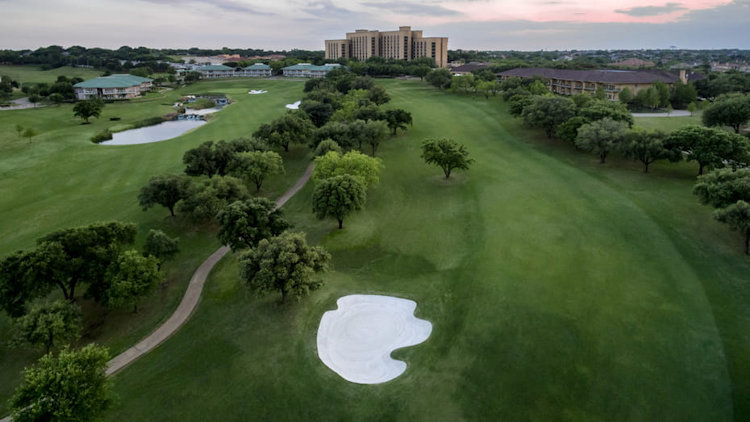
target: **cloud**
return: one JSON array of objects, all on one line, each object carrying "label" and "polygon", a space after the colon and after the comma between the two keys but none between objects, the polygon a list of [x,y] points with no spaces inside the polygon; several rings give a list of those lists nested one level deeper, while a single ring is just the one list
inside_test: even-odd
[{"label": "cloud", "polygon": [[[210,5],[211,7],[216,8],[222,11],[236,13],[245,13],[254,15],[271,16],[275,15],[274,13],[266,12],[258,9],[241,1],[229,0],[211,0]],[[188,1],[182,0],[141,0],[143,1],[158,4],[177,7],[183,7],[187,3],[191,3],[195,4],[199,3],[204,4],[204,2],[200,2],[197,0]]]},{"label": "cloud", "polygon": [[431,16],[435,17],[456,16],[461,16],[462,13],[454,10],[448,9],[438,5],[427,4],[423,3],[415,3],[390,1],[388,2],[366,2],[360,3],[365,6],[398,14],[420,16]]},{"label": "cloud", "polygon": [[356,13],[354,11],[334,5],[330,0],[321,0],[307,3],[301,10],[311,15],[321,18],[349,18]]},{"label": "cloud", "polygon": [[618,9],[614,12],[636,17],[644,17],[665,15],[680,11],[689,10],[680,3],[675,3],[671,2],[666,4],[663,6],[649,6],[633,7],[629,9]]}]

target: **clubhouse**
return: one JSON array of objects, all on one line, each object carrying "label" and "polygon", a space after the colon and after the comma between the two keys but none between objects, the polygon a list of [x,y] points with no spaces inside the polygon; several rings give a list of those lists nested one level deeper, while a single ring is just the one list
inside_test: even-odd
[{"label": "clubhouse", "polygon": [[81,82],[73,86],[77,100],[86,100],[94,98],[111,99],[126,99],[140,97],[143,92],[149,91],[152,87],[152,79],[126,74],[116,74],[108,76],[101,77]]},{"label": "clubhouse", "polygon": [[662,82],[671,86],[679,81],[686,83],[705,78],[699,73],[689,73],[684,70],[677,72],[658,70],[574,70],[543,68],[519,68],[497,73],[501,81],[512,77],[529,78],[542,78],[552,92],[563,95],[573,95],[583,93],[593,93],[602,86],[609,100],[616,100],[620,91],[626,88],[634,95],[642,90],[647,89],[657,82]]}]

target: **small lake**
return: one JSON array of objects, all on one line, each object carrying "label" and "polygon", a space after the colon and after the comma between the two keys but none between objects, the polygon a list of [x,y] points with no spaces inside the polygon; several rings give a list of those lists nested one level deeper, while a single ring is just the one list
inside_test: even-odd
[{"label": "small lake", "polygon": [[159,142],[177,137],[192,129],[199,127],[207,123],[205,120],[180,120],[176,121],[168,121],[155,125],[114,133],[112,139],[99,143],[102,145],[129,145]]},{"label": "small lake", "polygon": [[222,110],[222,107],[213,107],[211,108],[202,109],[198,110],[189,108],[186,108],[185,113],[185,114],[204,115],[215,113]]}]

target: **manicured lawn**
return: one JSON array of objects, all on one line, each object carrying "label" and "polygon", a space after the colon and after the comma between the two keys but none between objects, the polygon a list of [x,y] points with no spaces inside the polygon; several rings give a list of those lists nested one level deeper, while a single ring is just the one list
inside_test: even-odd
[{"label": "manicured lawn", "polygon": [[693,125],[701,126],[702,125],[700,112],[695,112],[693,116],[675,117],[635,117],[635,125],[648,129],[660,129],[664,131],[670,132],[683,127]]},{"label": "manicured lawn", "polygon": [[67,66],[49,70],[41,70],[41,67],[26,65],[22,66],[8,65],[0,65],[0,75],[6,75],[21,83],[54,83],[60,75],[65,76],[69,78],[78,77],[85,79],[89,79],[101,76],[103,72],[99,70],[84,68],[78,68]]},{"label": "manicured lawn", "polygon": [[[82,126],[79,119],[73,118],[72,104],[35,109],[0,112],[0,234],[0,257],[16,250],[33,247],[36,238],[56,229],[110,220],[128,221],[138,223],[140,243],[149,229],[157,228],[180,238],[181,253],[166,265],[167,283],[144,301],[137,316],[128,311],[113,311],[104,316],[104,311],[88,303],[82,304],[90,322],[83,341],[95,341],[108,345],[114,354],[126,349],[150,332],[176,308],[193,271],[219,244],[211,227],[193,227],[179,218],[171,219],[166,209],[158,207],[143,213],[137,202],[137,193],[150,177],[158,173],[183,171],[182,154],[203,141],[248,137],[259,125],[285,113],[284,105],[301,98],[302,84],[298,82],[245,80],[200,82],[183,90],[151,95],[137,102],[107,104],[100,118]],[[207,124],[179,138],[158,143],[129,146],[105,146],[92,144],[88,138],[102,129],[172,112],[171,104],[182,95],[201,92],[222,92],[237,100]],[[36,352],[6,347],[10,332],[9,320],[3,312],[0,316],[0,406],[0,417],[7,413],[6,400],[17,384],[21,368],[31,363],[40,355]],[[306,148],[296,147],[285,156],[286,175],[268,181],[262,193],[274,197],[291,186],[309,162]],[[40,133],[29,142],[18,137],[14,127],[18,124],[36,129]],[[248,95],[246,91],[258,87],[269,90],[266,95]],[[110,121],[110,117],[120,117],[121,121]]]},{"label": "manicured lawn", "polygon": [[[386,167],[380,185],[369,193],[367,209],[346,220],[344,230],[336,230],[335,221],[316,221],[311,214],[311,186],[307,186],[284,207],[291,222],[333,253],[334,270],[326,276],[326,287],[300,302],[279,307],[276,297],[254,298],[238,283],[236,258],[223,260],[210,277],[198,312],[172,339],[114,377],[120,399],[108,420],[420,420],[721,421],[750,419],[750,289],[747,282],[748,258],[742,254],[741,238],[711,219],[711,210],[699,204],[690,192],[697,168],[691,163],[658,163],[645,175],[637,163],[612,156],[604,166],[595,158],[519,125],[499,99],[473,99],[436,91],[419,82],[383,81],[393,98],[391,105],[411,110],[415,124],[406,135],[387,141],[380,151]],[[410,365],[404,375],[388,383],[368,386],[346,382],[322,364],[316,355],[316,329],[323,312],[334,308],[337,297],[354,293],[387,294],[417,300],[417,316],[433,322],[433,334],[424,344],[394,352]],[[430,136],[450,136],[466,144],[476,161],[472,169],[445,182],[438,168],[424,166],[419,157],[419,141]]]}]

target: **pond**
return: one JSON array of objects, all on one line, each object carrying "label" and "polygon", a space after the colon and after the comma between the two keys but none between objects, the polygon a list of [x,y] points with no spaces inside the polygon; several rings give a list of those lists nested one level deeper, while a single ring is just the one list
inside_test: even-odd
[{"label": "pond", "polygon": [[177,121],[168,121],[155,125],[114,133],[111,140],[106,141],[99,143],[102,145],[131,145],[158,142],[174,138],[179,136],[190,130],[208,123],[203,120],[179,120]]}]

